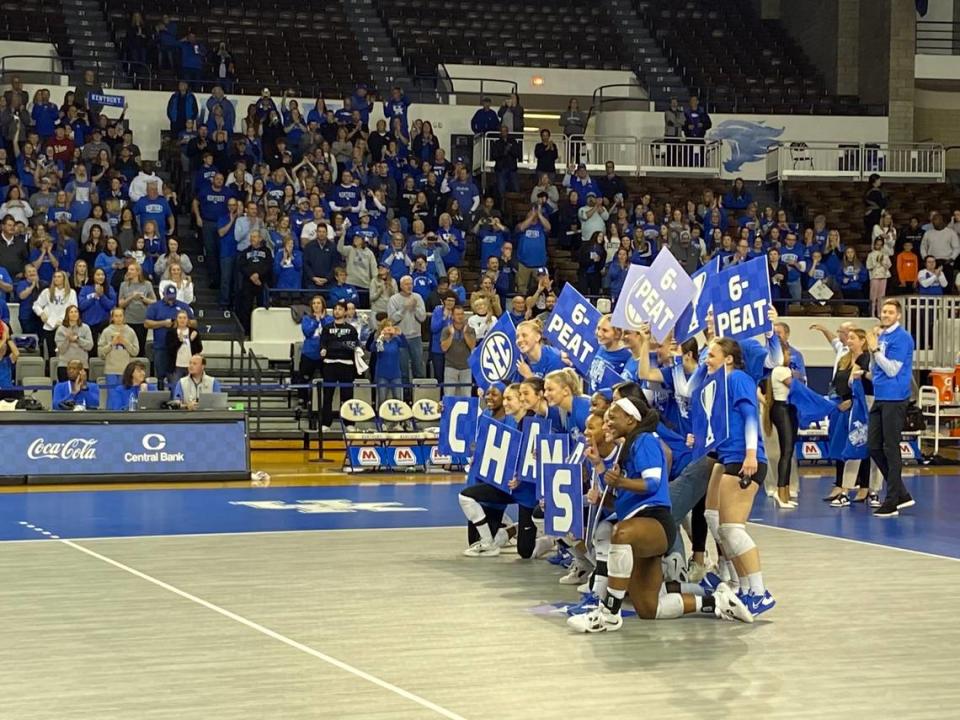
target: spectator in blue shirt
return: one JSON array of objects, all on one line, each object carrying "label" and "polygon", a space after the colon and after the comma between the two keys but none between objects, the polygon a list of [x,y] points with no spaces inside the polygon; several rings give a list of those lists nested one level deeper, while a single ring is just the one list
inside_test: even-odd
[{"label": "spectator in blue shirt", "polygon": [[302,288],[302,274],[303,262],[302,253],[291,235],[287,235],[283,240],[282,248],[274,254],[274,289],[281,290],[298,290]]},{"label": "spectator in blue shirt", "polygon": [[[208,119],[213,115],[214,107],[220,107],[222,114],[224,127],[232,134],[236,129],[236,111],[232,102],[226,97],[222,86],[219,83],[212,88],[211,95],[207,100],[205,106]],[[212,127],[207,129],[212,131]]]},{"label": "spectator in blue shirt", "polygon": [[59,109],[54,103],[50,102],[50,91],[45,88],[38,91],[34,99],[34,103],[31,114],[34,125],[35,132],[39,135],[42,142],[46,142],[54,135],[55,127],[59,118]]},{"label": "spectator in blue shirt", "polygon": [[496,111],[492,110],[490,97],[484,97],[482,101],[482,107],[476,111],[471,121],[471,128],[474,134],[483,134],[487,133],[498,132],[500,125],[500,121]]},{"label": "spectator in blue shirt", "polygon": [[334,283],[330,286],[328,294],[328,301],[332,305],[342,301],[349,303],[359,304],[359,295],[356,287],[347,283],[347,273],[345,268],[338,266],[333,269]]},{"label": "spectator in blue shirt", "polygon": [[428,271],[427,258],[421,255],[416,258],[414,264],[414,270],[411,275],[413,282],[413,291],[422,297],[425,303],[430,294],[437,288],[438,282],[434,274]]},{"label": "spectator in blue shirt", "polygon": [[161,384],[165,382],[167,374],[174,369],[169,367],[166,343],[169,329],[174,327],[178,313],[182,311],[186,313],[189,319],[188,323],[191,328],[196,328],[196,322],[192,309],[186,304],[177,300],[177,288],[173,285],[168,285],[165,289],[161,300],[150,305],[147,309],[144,325],[148,329],[153,329],[153,365],[155,374]]},{"label": "spectator in blue shirt", "polygon": [[72,360],[68,362],[66,373],[68,379],[53,386],[52,409],[56,411],[70,411],[78,407],[89,409],[97,409],[99,405],[99,389],[96,383],[89,382],[87,378],[87,372],[80,360]]},{"label": "spectator in blue shirt", "polygon": [[546,246],[546,240],[551,228],[550,222],[545,216],[543,198],[539,198],[538,203],[529,210],[524,220],[518,225],[516,237],[517,243],[517,258],[519,265],[517,280],[517,290],[524,294],[530,282],[539,268],[547,265]]},{"label": "spectator in blue shirt", "polygon": [[136,408],[140,392],[152,389],[146,382],[147,372],[145,365],[141,361],[133,360],[126,366],[119,382],[111,387],[108,394],[106,410],[110,411],[121,412]]},{"label": "spectator in blue shirt", "polygon": [[853,246],[848,246],[844,252],[838,279],[844,299],[853,300],[866,300],[866,286],[868,282],[868,274],[865,267],[857,255],[856,250]]},{"label": "spectator in blue shirt", "polygon": [[78,303],[82,322],[90,327],[94,345],[97,346],[100,334],[108,323],[112,309],[116,306],[117,300],[116,292],[109,282],[106,274],[102,268],[98,267],[94,271],[92,281],[82,288],[77,288]]},{"label": "spectator in blue shirt", "polygon": [[411,103],[399,86],[394,86],[390,92],[390,97],[384,103],[384,115],[387,119],[392,131],[394,127],[393,120],[398,118],[399,122],[399,128],[404,139],[409,137],[407,113],[409,107]]},{"label": "spectator in blue shirt", "polygon": [[453,324],[453,308],[458,304],[456,294],[448,291],[442,295],[442,302],[432,310],[430,325],[431,340],[430,347],[430,360],[438,383],[443,384],[444,376],[445,356],[440,344],[443,328]]},{"label": "spectator in blue shirt", "polygon": [[174,215],[168,201],[163,197],[159,195],[159,190],[156,183],[150,182],[147,185],[147,194],[134,203],[133,210],[140,228],[145,228],[148,221],[154,222],[158,232],[165,227],[167,235],[174,235]]},{"label": "spectator in blue shirt", "polygon": [[170,122],[171,133],[178,134],[186,129],[188,120],[198,120],[199,112],[198,104],[195,95],[190,91],[188,83],[181,80],[178,85],[178,90],[171,95],[167,104],[167,117]]},{"label": "spectator in blue shirt", "polygon": [[189,32],[186,37],[180,43],[180,52],[181,74],[183,79],[191,83],[197,84],[202,78],[202,70],[205,62],[206,50],[197,40],[196,36],[193,32]]},{"label": "spectator in blue shirt", "polygon": [[738,212],[743,211],[754,201],[751,195],[746,189],[742,178],[739,177],[734,180],[733,188],[723,197],[723,207],[728,210],[733,210]]},{"label": "spectator in blue shirt", "polygon": [[377,397],[378,407],[388,399],[400,399],[402,394],[402,376],[400,360],[401,350],[407,347],[406,339],[393,322],[389,318],[385,318],[379,322],[379,331],[373,346],[373,352],[375,359],[374,379],[377,385]]}]

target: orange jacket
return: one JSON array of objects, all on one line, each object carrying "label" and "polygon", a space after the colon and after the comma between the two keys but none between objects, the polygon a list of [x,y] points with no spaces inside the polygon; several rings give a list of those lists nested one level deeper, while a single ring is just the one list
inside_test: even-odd
[{"label": "orange jacket", "polygon": [[916,282],[918,277],[919,263],[918,256],[912,252],[901,251],[897,256],[896,261],[897,276],[901,284],[909,282]]}]

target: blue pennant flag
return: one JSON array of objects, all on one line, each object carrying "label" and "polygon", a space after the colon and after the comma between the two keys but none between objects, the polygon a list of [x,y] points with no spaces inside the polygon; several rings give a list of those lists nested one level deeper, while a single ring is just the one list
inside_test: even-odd
[{"label": "blue pennant flag", "polygon": [[468,475],[468,483],[473,484],[479,480],[499,488],[505,492],[509,492],[508,483],[514,477],[521,449],[523,434],[520,430],[509,427],[487,416],[481,416],[477,425],[477,435],[476,450],[473,457]]},{"label": "blue pennant flag", "polygon": [[544,509],[544,532],[549,535],[558,536],[571,535],[576,538],[584,538],[584,522],[582,476],[582,467],[577,464],[551,464],[544,464],[543,470],[545,478]]},{"label": "blue pennant flag", "polygon": [[726,440],[729,435],[729,413],[726,371],[724,367],[711,375],[707,375],[692,396],[692,433],[695,439],[693,457],[698,458],[709,452]]},{"label": "blue pennant flag", "polygon": [[714,257],[692,275],[691,279],[694,284],[694,296],[691,302],[679,317],[674,332],[674,336],[677,342],[681,343],[694,336],[703,330],[706,324],[706,318],[711,306],[710,298],[712,290],[711,286],[711,280],[715,281],[720,271],[719,257]]},{"label": "blue pennant flag", "polygon": [[717,274],[715,282],[709,283],[715,328],[717,336],[738,340],[750,338],[773,329],[768,315],[768,310],[771,306],[771,297],[767,259],[762,256],[744,263],[731,266]]},{"label": "blue pennant flag", "polygon": [[508,313],[504,313],[476,346],[470,356],[469,363],[473,378],[481,389],[486,390],[494,383],[512,383],[516,375],[516,369],[520,354],[515,342],[516,329]]},{"label": "blue pennant flag", "polygon": [[812,424],[823,420],[836,410],[836,404],[812,390],[803,383],[795,380],[790,383],[788,393],[787,402],[795,407],[797,411],[799,428],[806,428]]},{"label": "blue pennant flag", "polygon": [[473,453],[477,427],[478,407],[478,397],[462,398],[448,397],[443,400],[438,441],[438,450],[443,456],[450,456],[452,465],[465,465]]},{"label": "blue pennant flag", "polygon": [[557,350],[566,352],[571,362],[581,375],[587,375],[598,348],[595,332],[597,326],[603,314],[577,291],[573,284],[567,282],[556,301],[554,308],[544,326],[543,335]]}]

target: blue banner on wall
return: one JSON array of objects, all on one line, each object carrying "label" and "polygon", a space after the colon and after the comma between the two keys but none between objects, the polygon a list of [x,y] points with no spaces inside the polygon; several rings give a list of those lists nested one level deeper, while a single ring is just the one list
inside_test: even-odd
[{"label": "blue banner on wall", "polygon": [[125,96],[104,94],[90,93],[87,96],[89,102],[93,104],[99,104],[104,106],[122,108],[125,106]]},{"label": "blue banner on wall", "polygon": [[133,475],[238,472],[249,472],[249,457],[244,420],[203,423],[106,423],[24,424],[10,425],[5,433],[3,460],[0,474],[10,476]]},{"label": "blue banner on wall", "polygon": [[603,314],[577,291],[571,283],[566,283],[544,327],[543,336],[558,350],[566,352],[571,362],[581,375],[587,375],[598,347],[596,336],[596,328]]},{"label": "blue banner on wall", "polygon": [[569,534],[576,538],[584,538],[584,525],[582,477],[582,467],[576,464],[544,464],[543,469],[545,480],[544,509],[544,532],[549,535],[558,536],[565,536]]},{"label": "blue banner on wall", "polygon": [[477,434],[476,451],[471,462],[468,480],[471,484],[479,480],[495,486],[508,493],[507,485],[515,474],[521,447],[523,434],[520,430],[509,427],[486,416],[481,416],[477,425]]},{"label": "blue banner on wall", "polygon": [[716,282],[710,282],[715,328],[717,336],[737,340],[750,338],[773,329],[768,316],[768,310],[771,305],[771,294],[766,257],[759,257],[745,263],[732,266],[721,272],[716,278]]}]

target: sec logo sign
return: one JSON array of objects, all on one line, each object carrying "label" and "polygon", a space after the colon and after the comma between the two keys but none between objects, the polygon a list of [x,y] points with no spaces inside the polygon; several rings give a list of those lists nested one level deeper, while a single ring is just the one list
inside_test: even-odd
[{"label": "sec logo sign", "polygon": [[509,338],[502,332],[496,331],[484,338],[481,350],[480,361],[481,370],[485,380],[489,383],[499,382],[511,375],[515,362],[513,355],[513,345]]}]

